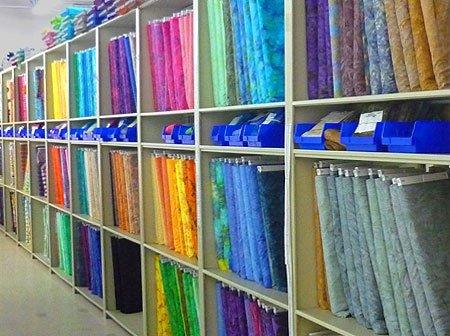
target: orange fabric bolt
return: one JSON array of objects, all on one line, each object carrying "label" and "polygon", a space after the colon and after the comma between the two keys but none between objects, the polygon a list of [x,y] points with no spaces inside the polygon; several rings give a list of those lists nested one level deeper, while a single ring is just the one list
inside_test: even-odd
[{"label": "orange fabric bolt", "polygon": [[186,182],[186,195],[189,206],[190,216],[192,219],[191,223],[192,225],[191,231],[193,236],[195,252],[195,255],[198,255],[198,241],[197,220],[196,187],[196,177],[195,160],[187,160],[186,165],[186,174],[185,178]]},{"label": "orange fabric bolt", "polygon": [[416,57],[420,85],[422,90],[433,90],[437,89],[437,86],[433,70],[431,55],[425,28],[424,20],[420,3],[420,0],[408,0],[414,46]]},{"label": "orange fabric bolt", "polygon": [[166,243],[169,248],[173,250],[175,247],[173,233],[172,220],[171,207],[170,196],[169,183],[168,174],[167,161],[167,157],[161,157],[161,172],[163,189],[164,205],[165,230],[166,238]]},{"label": "orange fabric bolt", "polygon": [[420,91],[421,89],[419,78],[418,67],[417,69],[416,52],[414,46],[413,35],[410,16],[408,8],[408,0],[395,0],[395,7],[397,20],[399,29],[405,64],[408,76],[411,91]]},{"label": "orange fabric bolt", "polygon": [[182,229],[181,217],[180,212],[180,206],[178,196],[178,189],[176,180],[175,163],[175,159],[169,158],[166,162],[167,166],[167,170],[169,186],[169,192],[171,209],[172,223],[173,235],[175,251],[184,255],[185,251]]},{"label": "orange fabric bolt", "polygon": [[447,88],[450,84],[449,48],[449,42],[448,27],[450,23],[448,21],[448,8],[449,0],[437,0],[433,1],[427,0],[421,0],[421,5],[426,33],[428,38],[434,74],[436,79],[437,85],[439,89]]}]

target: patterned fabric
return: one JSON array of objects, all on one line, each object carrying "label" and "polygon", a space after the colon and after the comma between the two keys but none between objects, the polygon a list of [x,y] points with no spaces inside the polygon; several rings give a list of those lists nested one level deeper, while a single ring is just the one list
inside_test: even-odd
[{"label": "patterned fabric", "polygon": [[398,194],[402,191],[395,186],[390,186],[390,191],[398,233],[398,237],[400,241],[404,259],[406,264],[409,279],[412,286],[412,289],[421,323],[422,329],[428,335],[437,335],[435,326],[434,325],[420,276],[416,261],[415,261],[410,239],[409,238],[407,228],[407,223],[405,223],[405,216],[404,209],[400,201],[401,196]]},{"label": "patterned fabric", "polygon": [[390,48],[395,76],[396,84],[399,92],[407,92],[411,90],[409,82],[408,74],[406,68],[401,39],[400,34],[400,29],[398,24],[397,19],[394,0],[386,0],[384,1],[386,16],[386,20],[388,32]]},{"label": "patterned fabric", "polygon": [[403,335],[413,335],[412,332],[407,308],[404,297],[402,294],[402,288],[396,263],[396,258],[390,233],[389,228],[394,220],[392,206],[389,195],[389,182],[382,181],[381,179],[377,179],[375,183],[378,202],[380,210],[382,229],[386,247],[387,257],[393,290],[394,298],[396,306],[397,315],[402,336]]},{"label": "patterned fabric", "polygon": [[414,48],[416,53],[417,66],[420,85],[422,90],[433,90],[437,89],[436,81],[434,76],[433,69],[428,41],[426,34],[420,1],[414,0],[408,0],[409,10],[411,21],[411,25],[414,44]]},{"label": "patterned fabric", "polygon": [[[354,62],[354,0],[344,0],[342,8],[340,24],[341,30],[341,62],[342,76],[343,92],[344,96],[354,96],[354,87],[353,83],[354,75],[354,69],[353,71]],[[364,56],[361,54],[357,56]],[[359,62],[363,61],[361,58]]]},{"label": "patterned fabric", "polygon": [[341,317],[345,317],[349,315],[347,302],[344,291],[344,287],[341,276],[335,245],[330,198],[328,193],[327,176],[316,176],[315,182],[319,213],[320,217],[320,225],[323,242],[324,259],[326,270],[328,293],[330,300],[331,313]]},{"label": "patterned fabric", "polygon": [[395,0],[395,6],[397,21],[400,33],[401,43],[403,50],[404,60],[406,68],[410,86],[411,91],[418,91],[421,89],[420,85],[419,76],[416,58],[416,52],[414,48],[413,32],[412,32],[410,15],[408,8],[408,0]]},{"label": "patterned fabric", "polygon": [[353,22],[354,27],[353,36],[353,79],[354,95],[364,95],[368,93],[366,85],[365,64],[364,30],[363,22],[364,18],[364,14],[362,5],[360,0],[353,0],[353,13],[354,17]]},{"label": "patterned fabric", "polygon": [[392,93],[397,92],[397,88],[395,80],[388,34],[385,7],[383,0],[373,0],[374,9],[375,13],[375,23],[377,35],[377,43],[380,66],[381,76],[382,93]]},{"label": "patterned fabric", "polygon": [[154,256],[155,270],[155,276],[156,298],[156,307],[157,329],[157,336],[163,336],[170,335],[171,333],[169,318],[168,310],[167,305],[165,300],[165,296],[160,265],[158,256]]},{"label": "patterned fabric", "polygon": [[417,263],[420,277],[435,326],[438,335],[447,335],[450,331],[450,274],[448,266],[450,262],[450,247],[448,243],[450,239],[450,227],[448,223],[450,204],[450,182],[446,180],[400,187],[398,192],[399,202],[403,208],[404,220],[415,259]]},{"label": "patterned fabric", "polygon": [[318,76],[318,70],[319,64],[317,56],[318,54],[318,10],[317,1],[313,0],[305,0],[306,10],[306,28],[307,50],[307,61],[308,83],[308,95],[309,99],[316,99],[319,97]]},{"label": "patterned fabric", "polygon": [[318,29],[318,63],[319,71],[318,76],[319,94],[319,98],[329,98],[333,96],[332,77],[331,52],[329,21],[328,6],[328,0],[318,0],[318,20],[319,24]]},{"label": "patterned fabric", "polygon": [[375,256],[369,206],[368,201],[368,197],[366,183],[366,179],[361,177],[352,177],[356,215],[356,221],[359,233],[360,251],[366,289],[365,295],[367,299],[369,321],[371,326],[375,333],[380,334],[387,334],[385,319],[383,313],[382,305],[376,278],[377,271],[375,268]]},{"label": "patterned fabric", "polygon": [[364,0],[364,22],[365,32],[367,39],[367,48],[369,61],[370,81],[371,94],[380,94],[382,91],[381,85],[380,66],[380,62],[378,52],[378,47],[376,26],[374,8],[374,0]]},{"label": "patterned fabric", "polygon": [[431,1],[421,0],[421,7],[423,15],[425,27],[429,44],[435,78],[439,89],[447,88],[450,84],[449,45],[449,39],[450,37],[448,25],[449,26],[448,16],[449,0],[438,0]]},{"label": "patterned fabric", "polygon": [[[335,0],[328,0],[329,20],[330,38],[331,52],[333,76],[333,87],[334,97],[342,97],[342,86],[340,64],[340,48],[339,43],[341,31],[340,32],[339,19],[341,10],[341,6],[339,1]],[[308,59],[308,65],[309,63],[309,57]]]}]

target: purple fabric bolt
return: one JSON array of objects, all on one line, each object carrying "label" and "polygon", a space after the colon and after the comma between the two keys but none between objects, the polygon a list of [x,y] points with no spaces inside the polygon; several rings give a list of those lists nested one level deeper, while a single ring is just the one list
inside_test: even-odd
[{"label": "purple fabric bolt", "polygon": [[353,65],[354,71],[353,75],[354,95],[363,95],[367,94],[366,80],[365,71],[365,51],[363,39],[364,18],[363,9],[360,4],[360,0],[354,0],[353,2],[354,8],[353,12],[354,16],[354,31],[353,38],[354,36],[353,53]]},{"label": "purple fabric bolt", "polygon": [[272,323],[271,313],[270,313],[264,309],[261,309],[261,314],[263,331],[263,335],[266,336],[275,336]]},{"label": "purple fabric bolt", "polygon": [[307,44],[307,62],[308,84],[308,99],[316,99],[319,97],[318,86],[318,65],[319,67],[318,58],[318,13],[317,0],[306,0],[306,22]]},{"label": "purple fabric bolt", "polygon": [[264,336],[263,331],[261,317],[261,309],[258,305],[256,301],[252,301],[250,307],[254,329],[254,335],[257,336]]},{"label": "purple fabric bolt", "polygon": [[244,300],[245,308],[245,312],[247,323],[248,336],[255,336],[255,331],[254,320],[253,322],[251,307],[252,301],[249,297],[245,297]]},{"label": "purple fabric bolt", "polygon": [[288,336],[289,333],[288,328],[288,313],[286,312],[279,312],[281,313],[272,314],[272,324],[275,336]]},{"label": "purple fabric bolt", "polygon": [[341,70],[342,76],[343,96],[353,96],[354,94],[353,77],[354,79],[353,61],[354,29],[353,25],[354,17],[353,9],[354,11],[353,0],[344,0],[342,6],[342,10],[340,19],[341,41],[340,43],[341,47]]},{"label": "purple fabric bolt", "polygon": [[317,11],[318,27],[317,31],[318,37],[318,43],[317,41],[318,49],[318,92],[319,98],[331,98],[333,90],[331,60],[331,48],[329,24],[328,9],[328,0],[318,0],[318,13]]},{"label": "purple fabric bolt", "polygon": [[238,294],[235,293],[235,297],[236,307],[235,311],[237,314],[239,326],[239,336],[248,336],[247,322],[246,318],[245,307],[244,298],[242,295]]}]

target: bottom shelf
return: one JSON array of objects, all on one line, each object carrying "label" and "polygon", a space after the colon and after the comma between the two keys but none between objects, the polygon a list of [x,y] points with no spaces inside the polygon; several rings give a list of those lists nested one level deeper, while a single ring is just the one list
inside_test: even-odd
[{"label": "bottom shelf", "polygon": [[124,314],[119,311],[113,311],[107,310],[106,315],[116,322],[123,328],[133,335],[140,336],[144,336],[143,327],[143,312],[132,314]]},{"label": "bottom shelf", "polygon": [[296,313],[298,316],[315,323],[329,330],[340,334],[344,336],[374,336],[377,335],[370,330],[358,324],[356,320],[352,318],[340,318],[333,315],[330,311],[322,310],[318,308],[314,308],[310,309],[302,310],[297,310]]},{"label": "bottom shelf", "polygon": [[57,267],[52,267],[52,272],[53,272],[58,276],[65,282],[69,285],[72,286],[72,277],[69,276],[65,274],[62,270]]},{"label": "bottom shelf", "polygon": [[89,288],[85,287],[75,287],[76,292],[83,296],[84,297],[98,308],[102,310],[104,309],[104,303],[103,299],[96,295],[94,295],[90,292]]},{"label": "bottom shelf", "polygon": [[34,257],[45,265],[45,266],[50,267],[50,261],[48,257],[43,254],[45,253],[34,253]]}]

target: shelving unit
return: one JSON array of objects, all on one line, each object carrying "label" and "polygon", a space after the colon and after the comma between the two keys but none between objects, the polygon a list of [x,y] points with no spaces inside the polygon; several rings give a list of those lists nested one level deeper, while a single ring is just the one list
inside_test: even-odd
[{"label": "shelving unit", "polygon": [[[6,69],[0,74],[2,93],[2,131],[11,126],[17,128],[24,125],[30,129],[35,123],[42,123],[47,127],[67,122],[68,128],[77,127],[90,120],[101,126],[114,118],[137,117],[138,141],[134,143],[104,143],[93,141],[4,138],[0,140],[3,155],[0,185],[3,195],[4,223],[0,230],[17,242],[78,293],[101,310],[105,316],[114,320],[132,335],[156,335],[156,322],[154,256],[160,255],[198,271],[199,283],[200,321],[202,335],[215,335],[216,322],[215,281],[223,282],[259,298],[275,306],[289,311],[290,335],[305,336],[314,331],[330,330],[345,336],[373,335],[370,331],[360,326],[352,319],[341,319],[317,308],[315,271],[313,208],[314,183],[312,165],[315,161],[327,159],[418,164],[450,165],[450,155],[432,155],[353,152],[312,151],[295,149],[293,138],[294,125],[301,121],[317,121],[327,112],[334,110],[345,110],[356,104],[412,100],[450,100],[450,90],[315,100],[306,100],[306,51],[304,1],[285,0],[285,29],[286,101],[266,104],[215,107],[213,103],[206,1],[192,0],[151,0],[125,15],[105,23],[91,31],[33,57],[17,68]],[[286,165],[285,182],[287,240],[288,294],[267,289],[218,270],[216,262],[212,221],[211,189],[208,172],[210,158],[243,155],[272,156],[283,159]],[[155,150],[167,151],[192,155],[196,161],[198,229],[198,258],[186,258],[163,246],[155,244],[152,211],[151,183],[148,155]],[[192,110],[153,112],[150,71],[148,61],[146,26],[148,21],[169,15],[187,8],[194,8],[194,42],[195,106]],[[76,286],[74,278],[66,276],[58,269],[54,246],[55,242],[54,217],[57,211],[70,215],[73,234],[75,222],[81,221],[100,229],[102,243],[103,281],[103,299],[93,295],[85,288]],[[57,59],[65,59],[70,63],[74,52],[96,46],[97,54],[97,114],[92,117],[76,117],[69,70],[69,117],[64,119],[54,119],[55,112],[51,103],[50,63]],[[286,123],[285,148],[220,147],[212,145],[209,137],[212,125],[227,121],[243,111],[272,109],[284,107]],[[113,226],[112,196],[108,152],[112,149],[134,150],[138,152],[139,175],[140,235],[131,234]],[[110,87],[107,44],[111,37],[132,31],[136,33],[138,102],[136,114],[111,115]],[[110,236],[125,238],[139,245],[141,254],[143,313],[125,315],[115,310],[114,288]],[[48,174],[49,196],[43,197],[38,195],[35,149],[39,146],[45,146],[47,166],[49,162],[49,148],[54,145],[66,146],[69,153],[69,174],[71,178],[71,208],[66,208],[53,204],[52,175]],[[45,90],[47,95],[44,120],[37,120],[30,97],[33,93],[32,85],[28,85],[29,118],[27,122],[7,121],[6,81],[26,72],[30,84],[32,71],[37,67],[44,67],[46,76]],[[102,212],[100,220],[79,213],[73,160],[76,149],[85,147],[97,149]],[[173,122],[194,122],[196,145],[175,145],[163,143],[160,136],[163,125]],[[21,209],[20,199],[29,199],[31,206],[32,246],[23,245],[23,210],[18,211],[19,224],[17,233],[12,232],[12,211],[8,195],[16,198],[17,207]],[[18,145],[26,142],[31,162],[31,194],[22,191],[17,171],[12,172],[10,163],[18,158]],[[50,259],[45,254],[45,227],[42,214],[45,208],[49,208],[50,228]],[[14,147],[11,156],[9,150],[10,145]]]}]

